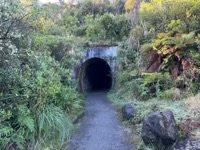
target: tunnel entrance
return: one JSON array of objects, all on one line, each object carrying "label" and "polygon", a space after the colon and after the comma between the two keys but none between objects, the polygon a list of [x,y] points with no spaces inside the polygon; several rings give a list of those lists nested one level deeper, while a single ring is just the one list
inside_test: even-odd
[{"label": "tunnel entrance", "polygon": [[78,82],[80,82],[80,87],[82,91],[98,91],[102,90],[107,91],[111,89],[112,85],[112,76],[111,69],[107,62],[104,60],[100,58],[95,57],[95,58],[88,59],[85,63],[83,63],[80,72],[81,70],[80,78],[82,79]]}]

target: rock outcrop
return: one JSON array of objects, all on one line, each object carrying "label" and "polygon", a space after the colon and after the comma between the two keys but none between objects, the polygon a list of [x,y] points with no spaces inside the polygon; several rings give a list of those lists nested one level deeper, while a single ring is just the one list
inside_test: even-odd
[{"label": "rock outcrop", "polygon": [[176,124],[173,113],[170,111],[166,111],[162,112],[156,112],[152,113],[145,118],[143,122],[142,131],[142,138],[145,144],[157,144],[168,145],[173,143],[174,142],[175,142],[177,135],[177,131]]},{"label": "rock outcrop", "polygon": [[135,109],[133,105],[129,103],[127,104],[125,104],[122,108],[122,112],[123,118],[128,120],[129,119],[134,117],[136,112],[135,113]]}]

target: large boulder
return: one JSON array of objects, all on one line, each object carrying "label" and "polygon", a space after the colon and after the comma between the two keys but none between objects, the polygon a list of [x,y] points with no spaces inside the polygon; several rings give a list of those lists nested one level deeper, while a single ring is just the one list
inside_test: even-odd
[{"label": "large boulder", "polygon": [[170,111],[165,111],[163,112],[156,112],[152,113],[146,117],[145,118],[143,122],[142,131],[142,138],[145,144],[157,144],[168,145],[173,143],[174,142],[175,142],[177,135],[177,131],[176,124],[173,113]]},{"label": "large boulder", "polygon": [[186,140],[181,141],[176,144],[175,145],[173,148],[173,150],[200,150],[200,139],[196,139],[190,138],[188,139],[184,139]]},{"label": "large boulder", "polygon": [[136,114],[134,106],[132,104],[128,103],[129,104],[125,104],[122,108],[122,112],[123,118],[128,120],[129,119],[135,116],[135,112]]}]

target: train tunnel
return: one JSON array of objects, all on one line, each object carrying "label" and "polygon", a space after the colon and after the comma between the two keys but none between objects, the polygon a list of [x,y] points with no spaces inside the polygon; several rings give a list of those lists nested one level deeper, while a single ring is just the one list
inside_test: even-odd
[{"label": "train tunnel", "polygon": [[104,60],[100,58],[95,57],[88,60],[82,64],[80,72],[81,72],[79,76],[80,76],[80,83],[79,87],[81,90],[82,91],[107,91],[111,89],[112,85],[112,76],[111,69],[107,62]]}]

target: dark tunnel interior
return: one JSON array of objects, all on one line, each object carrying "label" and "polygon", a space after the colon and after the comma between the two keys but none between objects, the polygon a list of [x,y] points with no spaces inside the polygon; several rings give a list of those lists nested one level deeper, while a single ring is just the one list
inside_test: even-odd
[{"label": "dark tunnel interior", "polygon": [[112,76],[110,67],[107,63],[107,62],[102,59],[98,58],[92,58],[85,69],[85,74],[88,81],[89,86],[91,91],[107,91],[111,89],[112,85]]}]

